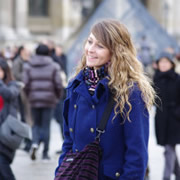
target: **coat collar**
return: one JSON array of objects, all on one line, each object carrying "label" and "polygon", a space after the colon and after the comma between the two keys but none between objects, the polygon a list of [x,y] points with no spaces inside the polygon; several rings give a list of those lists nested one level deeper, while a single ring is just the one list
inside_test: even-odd
[{"label": "coat collar", "polygon": [[176,73],[173,68],[172,70],[171,68],[171,70],[165,72],[161,72],[158,70],[156,71],[155,78],[161,78],[159,79],[165,78],[166,79],[167,78],[172,79],[176,79],[177,74]]},{"label": "coat collar", "polygon": [[[91,103],[93,102],[98,103],[99,101],[99,99],[103,92],[105,92],[105,94],[109,94],[109,90],[108,85],[109,80],[106,78],[102,78],[104,79],[100,80],[96,88],[95,94],[91,97],[91,96],[88,91],[87,87],[84,81],[83,71],[81,70],[79,74],[70,81],[67,87],[67,89],[71,90],[80,94],[85,97],[85,98],[90,99]],[[108,99],[108,96],[107,97]]]},{"label": "coat collar", "polygon": [[83,81],[83,71],[81,70],[79,74],[70,80],[68,85],[67,88],[68,89],[72,88],[70,87],[75,87],[80,84],[81,81]]}]

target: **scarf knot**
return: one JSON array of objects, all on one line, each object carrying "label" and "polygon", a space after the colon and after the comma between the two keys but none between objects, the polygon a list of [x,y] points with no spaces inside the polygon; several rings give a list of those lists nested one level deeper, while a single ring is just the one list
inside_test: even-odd
[{"label": "scarf knot", "polygon": [[94,67],[85,67],[84,72],[83,70],[84,78],[85,82],[88,88],[88,92],[89,90],[90,95],[94,95],[94,93],[99,81],[108,75],[108,64],[105,64],[105,65],[98,69],[94,69]]}]

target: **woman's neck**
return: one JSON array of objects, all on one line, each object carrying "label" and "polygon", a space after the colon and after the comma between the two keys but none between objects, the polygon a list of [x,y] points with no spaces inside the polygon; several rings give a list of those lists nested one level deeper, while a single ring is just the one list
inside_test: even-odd
[{"label": "woman's neck", "polygon": [[108,68],[106,64],[104,65],[103,66],[99,68],[91,67],[85,67],[84,72],[84,79],[86,83],[86,84],[88,87],[88,89],[91,95],[93,95],[97,86],[98,82],[102,79],[108,75]]}]

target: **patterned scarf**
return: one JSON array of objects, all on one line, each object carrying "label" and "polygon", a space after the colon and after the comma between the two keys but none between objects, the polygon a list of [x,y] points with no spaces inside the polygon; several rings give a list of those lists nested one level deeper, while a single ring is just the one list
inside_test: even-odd
[{"label": "patterned scarf", "polygon": [[108,75],[108,63],[105,64],[105,65],[98,69],[94,69],[94,67],[85,67],[84,71],[83,71],[85,83],[87,84],[88,89],[91,96],[94,95],[95,90],[99,81],[100,80],[104,78],[104,77]]}]

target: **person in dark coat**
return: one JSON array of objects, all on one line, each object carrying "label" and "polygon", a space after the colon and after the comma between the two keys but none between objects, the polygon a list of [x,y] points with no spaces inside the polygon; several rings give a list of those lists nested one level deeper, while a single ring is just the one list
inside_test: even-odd
[{"label": "person in dark coat", "polygon": [[[26,46],[20,46],[18,50],[16,58],[13,61],[12,68],[12,72],[14,77],[16,81],[23,82],[23,67],[25,63],[29,60],[30,54]],[[24,89],[22,89],[18,98],[19,110],[20,115],[21,119],[21,121],[25,122],[29,124],[32,124],[32,120],[30,110],[30,106],[26,96],[23,90]],[[29,139],[25,139],[24,144],[25,142],[25,145],[24,150],[28,152],[30,151],[31,145],[31,141]]]},{"label": "person in dark coat", "polygon": [[[4,121],[5,121],[7,116],[10,114],[15,117],[17,117],[18,107],[18,98],[20,91],[20,87],[17,83],[17,82],[13,80],[12,75],[7,63],[4,59],[0,58],[0,94],[2,105],[2,107],[0,111],[0,127]],[[8,147],[1,142],[1,139],[0,141],[0,180],[15,180],[15,177],[10,166],[13,161],[15,154],[15,150],[13,150]]]},{"label": "person in dark coat", "polygon": [[[51,56],[56,63],[58,63],[61,69],[61,75],[63,83],[63,87],[64,87],[63,91],[63,95],[60,99],[55,108],[54,115],[55,120],[60,124],[60,129],[61,137],[64,138],[63,135],[63,103],[66,97],[66,89],[65,89],[67,86],[67,58],[64,52],[63,51],[63,47],[60,45],[56,45],[54,54]],[[58,150],[56,153],[58,154],[62,153],[62,150]]]},{"label": "person in dark coat", "polygon": [[145,173],[147,166],[148,155],[149,121],[149,115],[148,110],[154,102],[154,97],[155,93],[148,78],[143,73],[143,67],[140,61],[136,57],[135,49],[133,45],[128,31],[125,26],[116,20],[102,20],[93,26],[85,44],[83,55],[74,77],[69,83],[67,90],[67,97],[64,103],[64,109],[63,113],[64,119],[64,142],[62,148],[63,151],[59,159],[59,164],[55,172],[58,180],[58,168],[61,167],[63,159],[69,151],[75,152],[82,151],[86,145],[94,141],[98,134],[96,130],[106,106],[111,92],[115,102],[106,126],[105,130],[100,139],[100,146],[102,149],[102,156],[99,164],[98,173],[98,180],[104,180],[108,179],[115,180],[144,180]]},{"label": "person in dark coat", "polygon": [[34,121],[33,128],[33,140],[31,157],[34,161],[36,158],[36,151],[41,141],[44,142],[43,159],[49,159],[48,151],[49,149],[50,127],[50,121],[52,117],[53,110],[58,100],[61,96],[62,90],[62,83],[60,75],[60,69],[57,63],[53,62],[52,58],[49,55],[49,50],[46,45],[40,44],[36,50],[36,55],[31,58],[28,64],[25,65],[24,70],[24,75],[23,75],[25,86],[25,91],[31,105],[33,121]]},{"label": "person in dark coat", "polygon": [[180,180],[180,168],[178,160],[175,149],[176,145],[180,143],[180,113],[179,115],[180,107],[180,77],[175,71],[175,65],[173,61],[173,57],[170,53],[166,52],[162,52],[159,57],[157,62],[158,68],[157,72],[155,74],[154,78],[154,82],[157,93],[159,97],[158,102],[157,101],[158,106],[155,117],[155,131],[158,145],[164,146],[165,150],[164,154],[165,160],[165,164],[164,171],[163,180],[170,180],[170,176],[174,173],[176,177],[176,180]]}]

